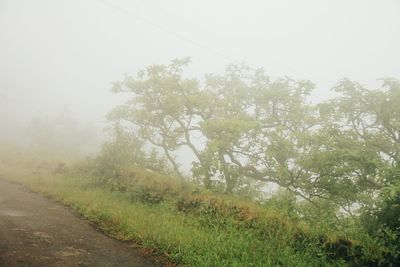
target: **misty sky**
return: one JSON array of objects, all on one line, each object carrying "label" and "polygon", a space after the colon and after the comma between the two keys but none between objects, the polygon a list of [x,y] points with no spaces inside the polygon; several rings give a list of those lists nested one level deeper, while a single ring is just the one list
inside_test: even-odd
[{"label": "misty sky", "polygon": [[52,116],[67,107],[74,115],[101,126],[105,115],[120,99],[110,93],[111,82],[121,79],[124,73],[133,73],[150,64],[167,62],[172,59],[190,56],[194,63],[190,70],[191,74],[199,76],[208,72],[221,72],[227,63],[244,61],[255,67],[264,67],[271,76],[288,75],[298,79],[310,79],[319,86],[315,98],[326,98],[329,94],[329,88],[342,77],[348,77],[368,86],[375,86],[378,78],[389,76],[400,78],[400,1],[396,0],[334,0],[330,1],[314,0],[291,1],[287,0],[265,1],[247,0],[205,0],[201,1],[185,0],[109,1],[91,0],[0,0],[0,120],[24,125],[34,116]]}]

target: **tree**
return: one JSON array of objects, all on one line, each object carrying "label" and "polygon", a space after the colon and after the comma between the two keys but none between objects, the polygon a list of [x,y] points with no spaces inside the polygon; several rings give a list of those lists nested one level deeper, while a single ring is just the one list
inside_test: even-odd
[{"label": "tree", "polygon": [[179,177],[183,177],[178,164],[174,157],[173,152],[184,146],[188,147],[197,158],[198,162],[203,162],[198,146],[195,145],[192,139],[192,133],[200,129],[200,115],[196,113],[196,109],[202,109],[202,102],[207,100],[203,98],[203,94],[198,90],[198,81],[195,79],[184,79],[182,76],[182,68],[189,63],[189,59],[175,60],[169,66],[161,65],[156,65],[149,67],[145,70],[138,73],[137,79],[127,76],[124,81],[115,84],[113,90],[115,93],[122,92],[129,92],[134,95],[130,100],[110,113],[109,120],[122,120],[130,124],[134,131],[137,131],[139,136],[152,145],[161,149],[171,164],[175,172]]},{"label": "tree", "polygon": [[313,127],[316,121],[313,115],[314,109],[306,104],[306,97],[314,85],[304,81],[297,82],[287,78],[271,81],[261,69],[253,71],[245,66],[230,65],[223,76],[207,75],[202,89],[198,80],[183,78],[182,72],[189,60],[174,60],[170,65],[154,65],[141,72],[134,78],[128,76],[121,82],[115,84],[113,92],[130,92],[133,96],[128,102],[114,110],[108,117],[112,120],[122,120],[131,124],[133,129],[147,142],[162,149],[173,167],[177,175],[182,176],[173,153],[183,146],[189,147],[197,160],[194,164],[193,174],[201,179],[209,189],[217,181],[224,180],[227,192],[233,192],[241,180],[250,179],[266,182],[272,182],[295,190],[304,178],[295,160],[295,156],[307,149],[307,130]]},{"label": "tree", "polygon": [[395,176],[389,174],[399,167],[400,159],[400,105],[400,82],[394,79],[384,79],[382,88],[375,90],[364,89],[360,84],[343,78],[333,90],[339,94],[338,98],[322,103],[319,107],[323,121],[322,135],[324,146],[315,153],[315,159],[319,159],[320,165],[320,175],[327,169],[326,176],[339,180],[346,181],[347,186],[340,187],[343,196],[349,203],[356,202],[362,205],[373,205],[376,194],[382,187],[387,186],[396,181]]},{"label": "tree", "polygon": [[287,77],[271,80],[262,69],[252,69],[244,65],[229,65],[223,75],[208,74],[203,81],[185,77],[183,70],[190,63],[189,59],[173,60],[170,65],[152,65],[134,77],[126,76],[124,80],[115,84],[113,91],[117,93],[125,92],[130,96],[129,100],[110,113],[109,120],[122,121],[145,142],[163,151],[177,175],[183,177],[176,156],[184,146],[192,152],[194,158],[192,174],[208,188],[214,188],[222,183],[227,194],[237,191],[249,181],[274,184],[318,206],[316,199],[329,201],[351,213],[355,203],[367,203],[371,196],[385,184],[384,172],[399,164],[399,113],[399,83],[392,79],[385,79],[384,90],[369,91],[348,80],[341,81],[333,90],[341,94],[338,98],[314,106],[307,98],[315,86],[310,81],[296,81]]}]

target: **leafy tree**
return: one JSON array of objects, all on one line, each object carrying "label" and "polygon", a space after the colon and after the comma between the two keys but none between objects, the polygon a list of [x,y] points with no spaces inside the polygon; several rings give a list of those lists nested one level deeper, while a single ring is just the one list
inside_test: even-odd
[{"label": "leafy tree", "polygon": [[[314,106],[307,98],[315,86],[310,81],[296,81],[288,77],[272,79],[261,69],[252,69],[244,65],[229,65],[223,74],[207,74],[202,81],[184,76],[184,68],[190,63],[189,59],[173,60],[169,65],[153,65],[133,76],[126,76],[124,80],[115,84],[113,91],[129,96],[126,103],[113,110],[109,115],[109,119],[129,126],[127,131],[146,147],[151,147],[163,153],[177,176],[184,177],[176,157],[184,148],[192,152],[193,156],[192,176],[208,188],[229,193],[252,192],[251,188],[257,187],[262,191],[263,185],[278,189],[275,196],[265,201],[268,206],[285,210],[290,216],[302,218],[330,229],[344,229],[360,225],[356,217],[368,224],[368,228],[387,250],[388,263],[398,263],[399,217],[400,121],[400,80],[384,78],[382,87],[375,90],[369,90],[357,83],[347,79],[341,80],[333,89],[337,97]],[[352,228],[344,233],[358,232]]]},{"label": "leafy tree", "polygon": [[391,184],[397,180],[396,176],[390,175],[399,165],[400,161],[400,105],[400,82],[393,79],[384,79],[382,88],[375,90],[369,90],[364,88],[359,84],[344,78],[333,90],[341,95],[319,106],[324,128],[319,132],[322,134],[323,146],[316,151],[314,159],[320,162],[319,173],[324,174],[330,179],[340,180],[344,182],[338,189],[349,204],[357,202],[361,205],[373,205],[376,194],[383,187]]},{"label": "leafy tree", "polygon": [[[162,150],[172,166],[176,175],[183,177],[183,175],[173,153],[182,147],[187,147],[192,151],[198,162],[201,162],[203,167],[207,165],[207,161],[201,153],[201,141],[194,140],[195,132],[201,132],[201,122],[212,113],[213,99],[209,97],[207,91],[199,91],[199,82],[195,79],[186,79],[182,77],[183,67],[189,63],[189,59],[175,60],[169,66],[161,65],[157,65],[149,67],[144,71],[139,72],[137,78],[126,77],[124,81],[115,84],[113,91],[117,93],[120,92],[129,92],[133,94],[133,98],[113,111],[108,117],[112,120],[122,120],[131,125],[141,138],[152,145]],[[207,186],[211,186],[210,182],[211,178],[209,173],[204,172],[205,177],[204,182]]]},{"label": "leafy tree", "polygon": [[307,180],[308,176],[298,165],[295,157],[308,150],[310,134],[306,131],[316,124],[314,108],[306,104],[306,98],[314,85],[304,81],[298,82],[285,78],[271,82],[262,70],[252,70],[244,66],[230,65],[223,76],[207,75],[202,89],[198,80],[183,77],[182,72],[189,60],[174,60],[170,65],[154,65],[138,73],[136,78],[128,77],[114,86],[114,92],[131,92],[133,97],[127,102],[110,113],[110,120],[122,120],[131,124],[134,130],[145,140],[151,144],[161,148],[173,167],[177,175],[182,176],[173,153],[184,146],[191,150],[196,159],[194,163],[193,174],[201,179],[206,186],[211,188],[216,181],[224,180],[227,193],[240,186],[240,182],[249,179],[265,182],[272,182],[288,188],[300,195],[299,185]]},{"label": "leafy tree", "polygon": [[152,65],[134,77],[126,76],[124,80],[115,84],[113,91],[117,93],[125,92],[131,97],[126,103],[118,107],[110,113],[109,120],[122,121],[146,143],[162,151],[171,165],[176,175],[183,177],[176,155],[184,148],[192,152],[194,158],[192,174],[208,188],[215,188],[222,184],[226,193],[236,192],[250,182],[276,185],[317,206],[324,200],[329,201],[351,214],[354,210],[354,203],[361,205],[372,205],[375,194],[384,185],[389,183],[386,173],[399,164],[400,112],[396,103],[400,103],[399,82],[392,79],[384,79],[384,90],[368,90],[349,80],[342,80],[334,89],[340,96],[319,105],[312,105],[307,98],[315,86],[309,81],[296,81],[286,77],[273,80],[260,69],[255,70],[243,65],[229,65],[223,75],[208,74],[203,81],[185,77],[183,70],[190,63],[189,59],[173,60],[170,65]]}]

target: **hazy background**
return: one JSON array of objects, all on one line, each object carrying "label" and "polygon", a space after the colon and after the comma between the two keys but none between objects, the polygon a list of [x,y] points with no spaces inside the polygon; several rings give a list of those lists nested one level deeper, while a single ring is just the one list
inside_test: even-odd
[{"label": "hazy background", "polygon": [[120,80],[124,73],[134,73],[150,64],[165,63],[172,59],[190,56],[194,62],[189,73],[201,77],[204,73],[222,71],[229,62],[245,62],[255,67],[264,67],[271,76],[288,75],[298,79],[310,79],[319,87],[313,97],[317,100],[329,97],[329,90],[341,77],[348,77],[370,87],[376,85],[378,78],[389,76],[400,78],[400,0],[336,0],[332,1],[310,0],[295,1],[283,0],[270,1],[186,0],[109,1],[93,0],[0,0],[0,135],[17,137],[34,117],[53,117],[62,112],[68,112],[75,118],[101,132],[105,122],[104,115],[122,99],[110,93],[111,82]]}]

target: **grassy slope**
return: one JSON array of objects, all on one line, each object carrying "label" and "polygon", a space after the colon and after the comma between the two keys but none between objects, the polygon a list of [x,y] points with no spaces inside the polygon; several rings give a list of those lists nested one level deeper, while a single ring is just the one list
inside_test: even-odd
[{"label": "grassy slope", "polygon": [[168,257],[171,261],[190,266],[329,266],[334,264],[327,261],[321,253],[314,247],[308,244],[299,249],[294,249],[293,240],[292,223],[276,214],[268,214],[265,220],[269,220],[268,228],[275,229],[267,232],[261,231],[256,227],[249,227],[249,223],[229,218],[223,218],[211,214],[195,212],[183,212],[177,209],[176,201],[168,200],[155,204],[130,199],[126,194],[106,187],[93,186],[93,179],[75,174],[54,175],[51,171],[43,169],[39,172],[32,168],[33,164],[20,164],[6,164],[0,165],[0,176],[23,184],[34,190],[51,196],[76,210],[89,220],[93,222],[110,235],[122,240],[133,240],[144,247],[151,248]]}]

